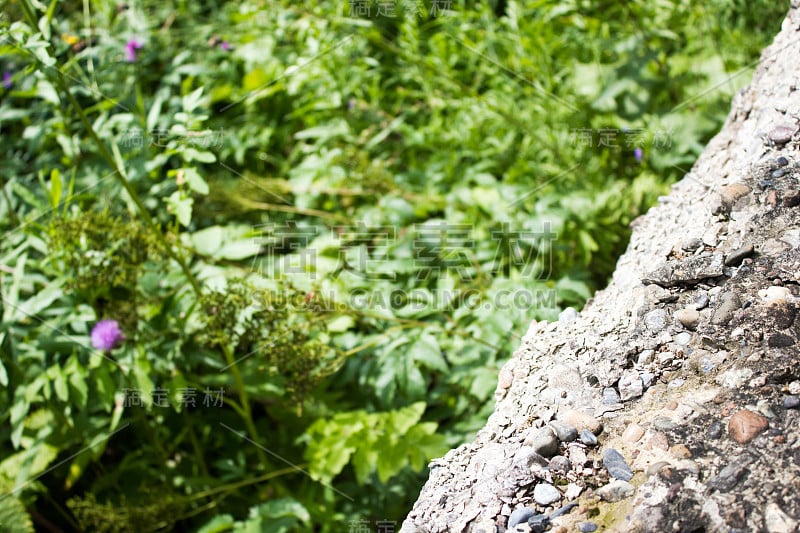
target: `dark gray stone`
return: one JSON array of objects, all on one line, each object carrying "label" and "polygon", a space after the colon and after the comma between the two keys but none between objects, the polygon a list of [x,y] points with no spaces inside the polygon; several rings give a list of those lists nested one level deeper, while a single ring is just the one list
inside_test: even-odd
[{"label": "dark gray stone", "polygon": [[597,530],[599,528],[598,527],[595,523],[591,522],[581,522],[578,526],[579,531],[582,533],[591,533]]},{"label": "dark gray stone", "polygon": [[546,458],[549,458],[557,454],[559,442],[553,431],[549,427],[545,427],[538,430],[529,437],[525,442],[525,444],[530,446],[540,455]]},{"label": "dark gray stone", "polygon": [[788,396],[784,398],[783,403],[783,407],[787,409],[796,409],[800,408],[800,396],[792,395],[793,396]]},{"label": "dark gray stone", "polygon": [[739,266],[744,259],[753,255],[754,251],[754,248],[752,244],[747,244],[733,251],[726,257],[725,262],[725,266],[734,267]]},{"label": "dark gray stone", "polygon": [[709,487],[725,492],[733,488],[742,478],[747,472],[747,465],[750,464],[746,461],[739,461],[737,460],[725,467],[714,477],[708,482]]},{"label": "dark gray stone", "polygon": [[561,442],[571,442],[577,439],[578,435],[577,429],[571,425],[560,421],[552,421],[549,425]]},{"label": "dark gray stone", "polygon": [[626,462],[623,456],[615,449],[611,448],[606,450],[603,456],[603,464],[611,476],[622,481],[629,481],[633,476],[633,472]]}]

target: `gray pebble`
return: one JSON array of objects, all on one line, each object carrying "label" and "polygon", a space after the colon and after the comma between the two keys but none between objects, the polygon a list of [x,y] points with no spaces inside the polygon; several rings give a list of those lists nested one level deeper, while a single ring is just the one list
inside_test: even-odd
[{"label": "gray pebble", "polygon": [[585,429],[580,432],[580,441],[587,446],[592,447],[596,446],[598,443],[597,437],[590,431],[587,429]]},{"label": "gray pebble", "polygon": [[534,500],[540,505],[547,506],[560,500],[561,496],[560,492],[552,485],[548,483],[540,483],[535,486],[533,494]]},{"label": "gray pebble", "polygon": [[723,491],[727,491],[733,488],[741,479],[747,471],[746,464],[738,462],[734,462],[722,469],[716,476],[709,480],[708,485],[713,488]]},{"label": "gray pebble", "polygon": [[579,531],[582,533],[591,533],[597,530],[599,528],[598,527],[595,523],[591,522],[581,522],[578,526]]},{"label": "gray pebble", "polygon": [[531,446],[535,452],[544,457],[549,458],[555,455],[558,451],[558,440],[556,436],[550,428],[545,427],[538,430],[525,441],[525,444]]},{"label": "gray pebble", "polygon": [[683,251],[693,252],[702,246],[702,239],[696,238],[690,238],[685,240],[681,243],[681,247]]},{"label": "gray pebble", "polygon": [[787,172],[785,169],[781,168],[776,170],[771,173],[771,177],[774,178],[780,178],[784,176]]},{"label": "gray pebble", "polygon": [[775,161],[776,166],[781,167],[785,166],[789,164],[789,162],[787,158],[783,156],[779,156]]},{"label": "gray pebble", "polygon": [[549,425],[561,442],[571,442],[577,439],[578,435],[577,429],[571,425],[561,421],[552,421]]},{"label": "gray pebble", "polygon": [[718,421],[714,421],[709,427],[707,433],[709,439],[715,440],[720,438],[723,432],[722,424]]},{"label": "gray pebble", "polygon": [[719,303],[714,311],[710,322],[715,325],[724,325],[728,324],[735,314],[735,313],[741,306],[741,302],[739,296],[734,292],[727,292],[719,296]]},{"label": "gray pebble", "polygon": [[644,319],[645,326],[651,331],[655,332],[659,332],[667,326],[668,316],[666,310],[662,309],[655,309],[645,314]]},{"label": "gray pebble", "polygon": [[525,508],[519,508],[513,511],[510,516],[508,522],[508,528],[511,529],[522,523],[526,523],[530,517],[536,515],[536,511],[531,508],[523,507]]},{"label": "gray pebble", "polygon": [[602,402],[606,405],[611,405],[616,404],[621,402],[620,397],[616,390],[612,387],[608,387],[603,390],[603,398]]},{"label": "gray pebble", "polygon": [[673,419],[663,416],[658,416],[653,421],[653,426],[662,431],[668,431],[676,428],[678,425]]},{"label": "gray pebble", "polygon": [[617,450],[611,448],[606,450],[603,456],[603,464],[611,476],[617,479],[628,482],[633,477],[633,473],[631,469],[627,464],[624,458]]},{"label": "gray pebble", "polygon": [[709,297],[705,291],[699,291],[695,297],[693,301],[693,306],[694,304],[695,309],[699,310],[703,309],[708,306],[709,301]]},{"label": "gray pebble", "polygon": [[655,377],[655,375],[651,372],[642,372],[640,375],[644,388],[648,388],[653,384]]},{"label": "gray pebble", "polygon": [[555,471],[565,473],[569,472],[571,464],[569,460],[565,456],[557,455],[551,459],[548,465],[548,470]]},{"label": "gray pebble", "polygon": [[796,409],[800,408],[800,396],[792,395],[793,396],[788,396],[784,398],[783,403],[783,407],[787,409]]},{"label": "gray pebble", "polygon": [[684,346],[688,345],[691,340],[692,336],[689,332],[681,332],[675,336],[674,341],[676,343],[679,345]]},{"label": "gray pebble", "polygon": [[598,496],[604,501],[613,502],[619,501],[627,498],[633,495],[635,488],[634,486],[626,481],[618,480],[614,480],[596,491]]},{"label": "gray pebble", "polygon": [[753,255],[754,251],[754,248],[752,244],[748,244],[737,249],[733,251],[726,257],[725,261],[725,265],[730,267],[734,267],[739,266],[744,259]]}]

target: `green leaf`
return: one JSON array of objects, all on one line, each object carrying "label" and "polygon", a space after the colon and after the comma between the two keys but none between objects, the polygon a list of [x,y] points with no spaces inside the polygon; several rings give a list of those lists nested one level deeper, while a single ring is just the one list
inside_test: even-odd
[{"label": "green leaf", "polygon": [[200,528],[198,529],[198,533],[223,533],[231,530],[234,526],[234,520],[232,516],[228,514],[220,515],[215,517]]},{"label": "green leaf", "polygon": [[62,194],[63,186],[59,169],[52,169],[50,177],[50,202],[53,209],[57,208],[60,203],[60,199]]},{"label": "green leaf", "polygon": [[209,193],[209,188],[207,183],[200,175],[194,167],[180,169],[183,170],[183,176],[187,184],[191,190],[199,194],[206,195]]},{"label": "green leaf", "polygon": [[175,215],[179,223],[184,226],[188,226],[191,222],[192,208],[194,200],[191,197],[183,195],[180,191],[176,191],[165,200],[169,211]]}]

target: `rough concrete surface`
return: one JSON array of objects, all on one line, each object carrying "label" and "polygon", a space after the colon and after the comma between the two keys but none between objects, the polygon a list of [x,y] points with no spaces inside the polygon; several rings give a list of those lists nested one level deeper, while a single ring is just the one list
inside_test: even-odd
[{"label": "rough concrete surface", "polygon": [[[476,438],[431,463],[429,479],[403,525],[401,532],[490,532],[515,531],[724,532],[765,531],[773,533],[799,531],[800,508],[800,297],[800,2],[795,1],[773,44],[764,51],[750,86],[735,96],[728,120],[687,175],[660,204],[635,221],[631,243],[619,261],[611,285],[594,296],[577,318],[565,315],[559,323],[533,322],[517,351],[501,371],[495,411]],[[541,447],[547,425],[556,437],[557,449]]]}]

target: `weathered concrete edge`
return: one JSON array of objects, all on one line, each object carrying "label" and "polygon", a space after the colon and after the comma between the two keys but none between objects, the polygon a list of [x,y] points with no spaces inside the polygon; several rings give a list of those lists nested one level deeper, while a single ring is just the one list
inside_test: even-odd
[{"label": "weathered concrete edge", "polygon": [[[520,446],[512,437],[531,420],[566,406],[594,410],[599,403],[600,388],[588,383],[593,377],[601,385],[614,383],[629,353],[608,353],[601,350],[587,361],[575,355],[590,342],[608,346],[625,339],[623,333],[634,329],[636,316],[629,311],[636,306],[635,290],[641,287],[640,279],[648,269],[662,260],[674,242],[711,219],[711,198],[723,186],[740,181],[751,166],[764,155],[763,137],[771,125],[793,113],[799,113],[796,92],[776,84],[777,77],[787,81],[786,85],[800,84],[797,58],[800,57],[798,3],[793,1],[791,10],[773,44],[765,50],[751,84],[734,98],[732,110],[722,130],[709,144],[696,164],[665,201],[637,221],[628,250],[619,261],[612,284],[593,298],[576,321],[566,324],[532,324],[519,349],[502,371],[500,379],[511,387],[498,387],[498,401],[493,415],[474,441],[449,452],[444,458],[433,462],[430,477],[401,531],[463,531],[483,518],[489,520],[502,501],[491,496],[491,491],[475,490],[482,484],[493,490],[502,491],[502,483],[491,484],[504,470],[499,457],[511,456]],[[586,383],[562,402],[539,395],[549,388],[548,373],[563,368],[578,369]],[[584,346],[569,346],[582,337]],[[559,356],[558,368],[554,365],[553,356]]]}]

